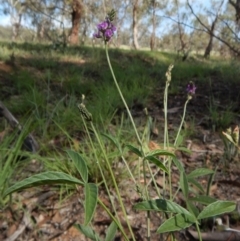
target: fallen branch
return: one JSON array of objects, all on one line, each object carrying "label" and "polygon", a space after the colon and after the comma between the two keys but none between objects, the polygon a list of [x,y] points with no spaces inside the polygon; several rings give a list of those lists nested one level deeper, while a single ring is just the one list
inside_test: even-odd
[{"label": "fallen branch", "polygon": [[[21,132],[23,128],[22,127],[19,123],[18,121],[12,114],[5,106],[0,100],[0,116],[6,117],[5,118],[8,122],[12,128],[16,128]],[[33,153],[38,151],[39,147],[38,143],[32,135],[33,134],[28,134],[28,136],[24,139],[23,146],[24,149],[30,152],[34,152]]]},{"label": "fallen branch", "polygon": [[[224,231],[222,232],[207,232],[201,233],[202,239],[202,241],[236,241],[240,241],[240,233],[229,231]],[[197,232],[188,230],[187,233],[187,235],[190,240],[191,241],[195,241],[199,240]]]}]

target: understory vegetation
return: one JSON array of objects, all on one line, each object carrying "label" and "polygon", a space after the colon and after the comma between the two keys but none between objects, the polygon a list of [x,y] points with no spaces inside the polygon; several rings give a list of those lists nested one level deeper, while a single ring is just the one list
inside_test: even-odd
[{"label": "understory vegetation", "polygon": [[[224,149],[221,164],[227,170],[229,163],[238,161],[238,141],[234,135],[239,131],[236,127],[239,121],[239,89],[240,63],[233,59],[221,60],[217,58],[207,59],[192,54],[184,63],[181,57],[173,53],[126,50],[111,48],[107,50],[111,63],[107,62],[105,49],[95,46],[55,48],[51,45],[23,43],[12,43],[0,42],[0,100],[22,125],[22,131],[11,128],[0,113],[0,203],[2,211],[19,201],[16,191],[46,183],[49,189],[54,188],[68,197],[75,193],[79,186],[83,186],[86,198],[82,201],[85,208],[85,224],[77,224],[77,228],[94,240],[102,240],[94,231],[92,226],[87,226],[91,221],[98,204],[110,215],[112,222],[108,229],[105,240],[110,240],[118,230],[125,240],[137,240],[125,213],[120,186],[130,178],[134,190],[139,196],[138,202],[133,205],[135,210],[147,212],[147,236],[150,241],[151,211],[160,211],[164,222],[158,224],[157,233],[171,233],[174,241],[173,232],[195,225],[201,241],[201,224],[207,219],[235,209],[235,200],[219,200],[210,194],[210,188],[214,180],[216,168],[219,164],[211,163],[211,167],[202,160],[201,166],[190,168],[184,166],[181,158],[176,153],[191,156],[191,151],[188,147],[189,140],[199,137],[204,144],[207,138],[212,138],[216,135],[220,136]],[[39,148],[37,152],[31,152],[22,147],[23,141],[30,132],[37,141]],[[97,196],[103,190],[112,206],[107,208]],[[172,185],[171,174],[174,168],[179,172],[177,186]],[[120,207],[129,232],[125,231],[117,214]],[[112,77],[115,77],[125,101],[121,98]],[[154,179],[158,174],[165,180],[160,184]],[[189,83],[195,86],[194,93],[189,90]],[[111,201],[111,195],[116,195],[117,202]],[[179,193],[181,193],[182,203],[177,203]],[[204,176],[205,186],[198,180]],[[208,131],[212,134],[199,134]],[[177,220],[179,225],[172,224]]]}]

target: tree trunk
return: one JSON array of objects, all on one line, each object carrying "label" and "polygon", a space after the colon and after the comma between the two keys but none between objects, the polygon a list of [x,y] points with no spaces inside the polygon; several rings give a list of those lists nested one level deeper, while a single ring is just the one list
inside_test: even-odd
[{"label": "tree trunk", "polygon": [[151,51],[154,51],[156,44],[155,45],[156,39],[156,32],[155,34],[156,30],[156,2],[155,0],[153,2],[153,4],[152,8],[153,6],[152,21],[152,32],[150,42],[150,47]]},{"label": "tree trunk", "polygon": [[204,58],[209,58],[210,57],[211,49],[212,51],[213,39],[213,35],[210,34],[210,36],[209,34],[210,38],[207,46],[204,53]]},{"label": "tree trunk", "polygon": [[137,18],[138,8],[138,0],[135,0],[133,4],[133,46],[135,49],[139,49],[138,38],[138,22]]},{"label": "tree trunk", "polygon": [[210,36],[208,44],[205,50],[204,57],[205,58],[209,58],[210,56],[211,51],[212,49],[213,43],[213,39],[215,27],[218,20],[218,14],[217,14],[213,22],[212,23],[209,33],[209,38]]},{"label": "tree trunk", "polygon": [[236,27],[237,32],[239,32],[240,30],[240,0],[236,0],[236,2],[235,2],[231,0],[229,0],[229,2],[235,9],[235,13],[236,11],[235,15]]},{"label": "tree trunk", "polygon": [[79,40],[79,32],[80,22],[83,12],[83,6],[81,0],[73,0],[72,3],[72,14],[71,12],[72,18],[72,26],[71,31],[69,37],[69,43],[73,45],[74,45],[78,44]]}]

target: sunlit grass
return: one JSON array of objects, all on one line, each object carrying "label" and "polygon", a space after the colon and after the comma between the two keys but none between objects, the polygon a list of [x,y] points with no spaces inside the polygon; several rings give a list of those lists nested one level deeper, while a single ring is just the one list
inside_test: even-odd
[{"label": "sunlit grass", "polygon": [[[86,104],[93,117],[94,122],[98,128],[107,131],[111,125],[116,129],[120,128],[122,133],[132,133],[131,125],[123,125],[121,120],[124,108],[119,96],[116,92],[108,66],[106,62],[104,50],[99,47],[73,47],[54,49],[48,44],[15,43],[17,44],[1,43],[0,60],[8,64],[14,52],[14,62],[11,73],[6,73],[7,78],[12,82],[10,87],[3,86],[1,90],[9,93],[3,100],[7,107],[23,124],[27,117],[33,119],[31,128],[41,144],[41,151],[47,156],[56,155],[56,164],[52,170],[65,167],[64,171],[70,170],[69,163],[64,162],[66,166],[61,166],[65,150],[73,145],[81,146],[84,150],[90,148],[84,140],[85,136],[79,135],[84,127],[78,112],[77,105],[80,101],[83,93],[86,97]],[[162,99],[163,92],[158,92],[165,84],[165,74],[167,67],[171,62],[175,65],[172,74],[172,83],[169,90],[170,95],[185,94],[185,86],[190,81],[194,81],[198,88],[208,86],[216,79],[226,83],[230,82],[234,83],[239,75],[239,64],[234,62],[219,59],[207,60],[190,56],[185,62],[181,62],[176,54],[167,52],[135,51],[128,49],[115,49],[111,48],[109,52],[114,70],[125,99],[133,113],[138,112],[138,114],[146,107],[151,108],[153,103],[149,101],[152,97],[159,99],[159,106]],[[216,109],[211,106],[209,113],[214,122],[225,127],[232,121],[233,117],[227,113],[228,119],[221,120],[225,123],[219,123],[215,116]],[[52,162],[48,158],[44,161],[46,170],[52,167]],[[50,143],[59,138],[63,139],[56,148]],[[89,171],[94,177],[98,175],[94,169]],[[113,160],[115,159],[113,150],[111,154]],[[126,116],[123,122],[128,123]],[[90,157],[90,164],[94,160]],[[212,91],[206,88],[207,93]],[[90,169],[95,167],[89,164]]]}]

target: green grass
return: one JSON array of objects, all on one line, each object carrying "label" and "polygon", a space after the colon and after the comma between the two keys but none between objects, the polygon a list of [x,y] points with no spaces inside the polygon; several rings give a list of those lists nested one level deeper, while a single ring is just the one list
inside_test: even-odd
[{"label": "green grass", "polygon": [[[94,178],[98,178],[98,174],[94,168],[94,158],[91,153],[91,148],[86,140],[86,134],[82,133],[84,125],[76,105],[81,102],[82,93],[86,98],[85,105],[92,114],[94,123],[100,131],[110,133],[113,126],[122,143],[130,142],[133,135],[133,131],[129,124],[128,119],[124,114],[124,107],[116,90],[106,60],[104,50],[100,48],[84,47],[71,47],[54,50],[51,45],[24,43],[9,44],[1,42],[0,61],[8,63],[13,52],[15,59],[11,72],[3,73],[0,83],[0,94],[5,93],[3,102],[23,125],[28,118],[32,119],[31,129],[41,145],[40,155],[46,169],[54,170],[63,169],[67,172],[74,171],[72,164],[67,161],[64,150],[73,147],[88,156],[90,172]],[[163,92],[159,91],[165,86],[165,73],[169,64],[174,63],[174,68],[172,72],[172,81],[170,89],[171,99],[176,95],[185,95],[185,87],[189,81],[194,81],[198,88],[206,88],[205,94],[217,98],[222,98],[211,93],[211,85],[215,80],[227,84],[231,83],[234,85],[239,75],[239,63],[217,60],[199,60],[192,55],[186,62],[179,61],[174,53],[124,50],[118,49],[110,49],[109,53],[115,73],[124,96],[133,114],[140,111],[145,107],[152,108],[157,100],[160,106],[163,99]],[[215,116],[217,111],[216,106],[210,105],[208,114],[217,125],[226,128],[232,120],[231,109],[227,109],[222,120]],[[112,147],[109,156],[114,167],[118,161],[116,150]],[[60,138],[64,140],[57,145],[50,145],[49,143]],[[141,123],[145,121],[145,117],[142,113],[142,119],[138,117],[137,122]]]}]

